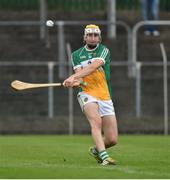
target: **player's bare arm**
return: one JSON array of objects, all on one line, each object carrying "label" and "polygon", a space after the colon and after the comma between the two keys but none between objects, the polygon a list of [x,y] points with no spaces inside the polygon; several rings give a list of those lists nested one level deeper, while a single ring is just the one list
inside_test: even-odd
[{"label": "player's bare arm", "polygon": [[75,82],[79,81],[80,83],[81,81],[80,79],[92,73],[96,70],[105,63],[101,60],[95,60],[94,62],[82,69],[77,70],[77,71],[63,82],[63,85],[66,87],[71,87],[75,86]]}]

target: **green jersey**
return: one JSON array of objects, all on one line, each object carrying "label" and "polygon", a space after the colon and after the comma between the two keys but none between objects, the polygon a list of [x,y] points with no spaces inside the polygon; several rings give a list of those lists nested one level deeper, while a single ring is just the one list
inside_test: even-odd
[{"label": "green jersey", "polygon": [[72,59],[73,69],[75,70],[78,68],[83,68],[87,66],[97,60],[99,60],[103,61],[103,65],[100,67],[94,72],[84,77],[83,76],[83,81],[87,83],[87,86],[83,87],[82,86],[82,91],[101,100],[108,100],[111,98],[111,94],[110,75],[110,54],[109,49],[105,46],[101,44],[98,44],[95,49],[94,49],[91,50],[87,49],[86,45],[77,50],[72,53]]}]

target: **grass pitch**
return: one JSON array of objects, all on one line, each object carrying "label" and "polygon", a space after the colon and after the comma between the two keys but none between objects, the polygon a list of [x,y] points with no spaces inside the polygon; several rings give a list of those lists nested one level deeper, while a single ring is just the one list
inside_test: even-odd
[{"label": "grass pitch", "polygon": [[74,179],[78,178],[83,179],[87,178],[108,179],[120,178],[123,179],[130,178],[128,179],[136,178],[156,178],[161,179],[166,178],[170,178],[170,173],[169,169],[170,165],[170,136],[165,137],[163,136],[135,136],[137,135],[130,136],[124,135],[119,137],[119,144],[108,150],[111,156],[118,161],[118,165],[114,166],[102,166],[96,163],[96,162],[88,153],[88,149],[92,142],[90,136],[70,136],[44,135],[38,136],[40,135],[32,136],[29,135],[25,136],[0,136],[0,178],[14,178],[18,179],[20,178],[24,179],[29,178],[36,179],[34,178],[58,179],[69,179],[73,178]]}]

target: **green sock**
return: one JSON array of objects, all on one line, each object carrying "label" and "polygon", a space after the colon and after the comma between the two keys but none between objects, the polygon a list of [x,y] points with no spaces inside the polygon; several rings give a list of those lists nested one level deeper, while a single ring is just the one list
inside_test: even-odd
[{"label": "green sock", "polygon": [[99,157],[103,160],[104,160],[109,157],[108,152],[107,154],[106,150],[101,151],[99,153]]}]

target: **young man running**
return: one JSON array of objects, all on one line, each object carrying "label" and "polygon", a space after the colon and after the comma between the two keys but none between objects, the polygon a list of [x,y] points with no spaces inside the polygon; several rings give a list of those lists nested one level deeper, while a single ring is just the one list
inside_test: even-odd
[{"label": "young man running", "polygon": [[[80,85],[81,89],[77,97],[82,110],[89,122],[91,128],[91,132],[94,144],[94,146],[89,149],[90,153],[97,161],[103,165],[114,165],[117,163],[109,155],[105,148],[113,146],[117,143],[118,133],[117,126],[117,122],[113,105],[111,98],[110,72],[110,54],[109,49],[105,46],[101,44],[101,31],[97,25],[91,24],[87,25],[84,31],[84,39],[85,45],[72,53],[72,62],[75,73],[66,79],[62,84],[66,87],[71,87]],[[82,86],[80,82],[85,82],[86,86]]]}]

